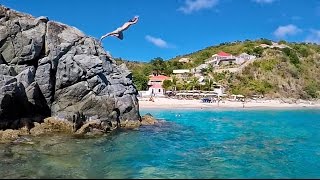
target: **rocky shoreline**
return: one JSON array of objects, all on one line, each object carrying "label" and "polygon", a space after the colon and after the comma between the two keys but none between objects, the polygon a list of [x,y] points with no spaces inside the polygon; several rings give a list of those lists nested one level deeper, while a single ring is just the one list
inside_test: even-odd
[{"label": "rocky shoreline", "polygon": [[63,134],[70,135],[76,137],[81,137],[88,136],[93,137],[97,136],[98,137],[107,133],[109,133],[119,128],[132,129],[137,129],[142,126],[148,126],[155,125],[159,123],[155,118],[149,113],[141,117],[141,121],[137,124],[132,124],[132,126],[126,126],[122,127],[120,123],[119,127],[111,124],[105,125],[103,124],[104,122],[100,120],[91,120],[84,123],[80,128],[76,129],[74,124],[69,121],[53,117],[46,118],[42,123],[34,122],[30,122],[26,124],[22,127],[18,129],[8,129],[0,131],[0,143],[9,143],[14,142],[29,143],[28,138],[29,137],[41,136],[45,135],[56,134]]}]

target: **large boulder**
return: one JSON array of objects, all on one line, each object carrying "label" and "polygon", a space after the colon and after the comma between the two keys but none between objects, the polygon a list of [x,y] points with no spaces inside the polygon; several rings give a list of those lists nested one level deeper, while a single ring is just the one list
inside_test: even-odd
[{"label": "large boulder", "polygon": [[111,56],[104,50],[99,41],[94,38],[87,36],[77,29],[58,22],[51,21],[45,17],[34,18],[30,15],[21,13],[2,6],[0,6],[0,129],[6,129],[14,126],[14,122],[19,118],[32,117],[47,117],[51,116],[67,120],[72,123],[76,123],[75,119],[75,115],[80,112],[85,118],[81,120],[81,125],[86,124],[93,119],[102,123],[97,126],[104,130],[114,128],[109,125],[115,126],[140,125],[141,118],[139,112],[137,95],[137,91],[133,84],[131,72],[123,65],[117,66]]}]

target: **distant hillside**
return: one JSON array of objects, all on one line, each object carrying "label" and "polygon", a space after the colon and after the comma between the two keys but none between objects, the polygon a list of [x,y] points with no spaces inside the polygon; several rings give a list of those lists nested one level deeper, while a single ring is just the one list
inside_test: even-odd
[{"label": "distant hillside", "polygon": [[[217,82],[226,86],[228,94],[263,95],[272,98],[295,98],[308,99],[320,97],[320,46],[315,44],[299,43],[288,43],[284,41],[279,42],[279,44],[286,44],[289,48],[280,49],[278,48],[266,48],[256,47],[262,44],[271,44],[271,41],[266,39],[260,39],[255,41],[248,40],[229,43],[223,43],[217,46],[213,46],[185,55],[179,56],[168,61],[153,61],[142,65],[136,64],[128,68],[133,70],[134,74],[144,74],[140,71],[147,73],[156,70],[167,75],[171,75],[173,69],[191,68],[196,67],[215,54],[222,51],[236,55],[240,54],[244,52],[259,57],[258,59],[244,68],[241,72],[237,73],[224,72],[220,73],[208,72],[207,76]],[[190,59],[190,63],[182,63],[178,62],[182,57],[186,57]]]},{"label": "distant hillside", "polygon": [[250,65],[244,68],[242,72],[238,74],[225,73],[226,79],[221,78],[220,81],[229,87],[229,92],[237,94],[239,93],[247,95],[258,94],[263,94],[273,98],[280,97],[302,98],[300,99],[318,98],[320,89],[320,79],[319,81],[320,73],[319,69],[320,63],[320,55],[319,57],[320,48],[312,45],[298,44],[289,44],[294,49],[285,49],[281,50],[269,49],[264,51],[261,58]]}]

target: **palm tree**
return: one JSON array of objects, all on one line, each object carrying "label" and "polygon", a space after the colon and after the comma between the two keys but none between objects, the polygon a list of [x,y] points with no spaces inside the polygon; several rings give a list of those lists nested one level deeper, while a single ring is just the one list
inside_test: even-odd
[{"label": "palm tree", "polygon": [[190,85],[194,91],[196,87],[196,90],[199,86],[200,85],[198,80],[200,79],[196,77],[194,77],[191,79]]},{"label": "palm tree", "polygon": [[172,79],[172,85],[174,89],[174,91],[176,91],[177,81],[179,79],[175,76],[173,76]]},{"label": "palm tree", "polygon": [[210,78],[206,78],[208,79],[205,79],[205,89],[209,91],[210,91],[214,82],[214,80]]},{"label": "palm tree", "polygon": [[176,86],[179,91],[182,90],[186,90],[187,88],[187,83],[184,81],[180,82],[182,81],[178,82]]}]

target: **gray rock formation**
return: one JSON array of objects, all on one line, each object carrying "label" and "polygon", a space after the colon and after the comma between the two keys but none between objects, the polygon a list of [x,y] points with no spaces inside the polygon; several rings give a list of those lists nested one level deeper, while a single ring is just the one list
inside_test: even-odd
[{"label": "gray rock formation", "polygon": [[93,118],[119,125],[126,126],[126,122],[140,124],[141,116],[140,118],[137,96],[137,91],[132,82],[132,73],[124,66],[117,66],[114,61],[101,46],[99,42],[95,39],[87,36],[77,29],[54,21],[50,21],[45,17],[35,18],[29,15],[18,12],[2,6],[0,6],[0,129],[17,128],[14,124],[17,118],[34,117],[44,117],[53,116],[74,121],[74,116],[77,112],[81,112],[85,116],[87,122],[92,116]]}]

